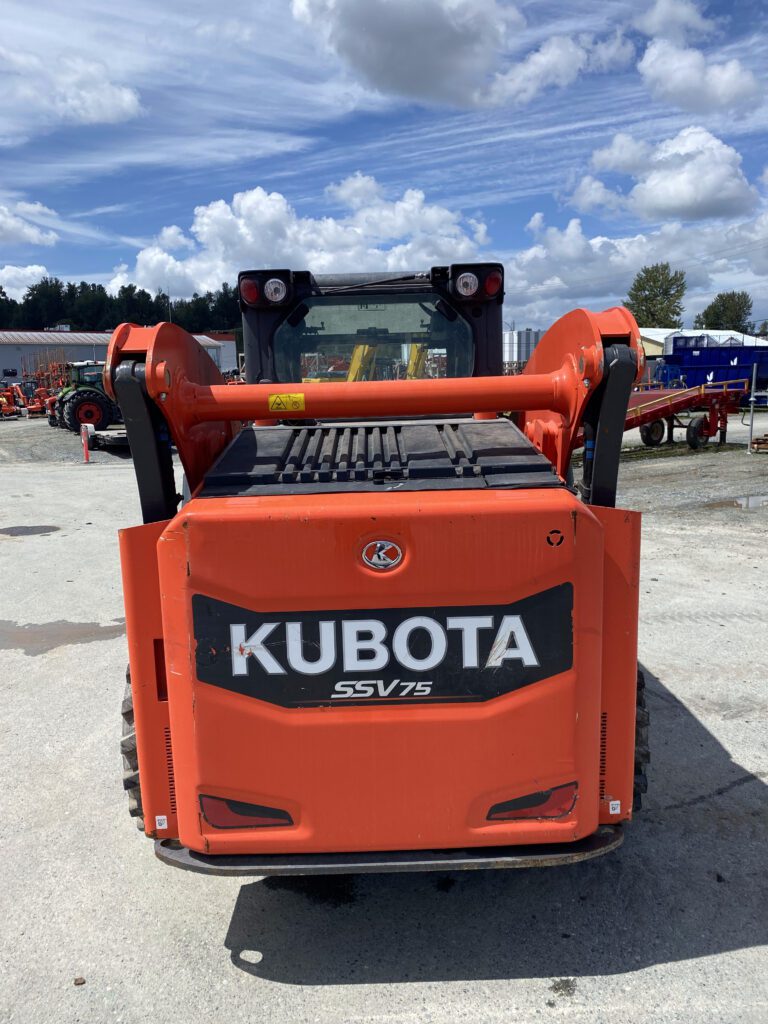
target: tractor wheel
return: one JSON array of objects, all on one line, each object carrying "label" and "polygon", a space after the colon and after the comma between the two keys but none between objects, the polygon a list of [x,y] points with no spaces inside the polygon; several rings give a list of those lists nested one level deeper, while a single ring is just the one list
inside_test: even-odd
[{"label": "tractor wheel", "polygon": [[665,424],[663,420],[659,419],[640,426],[640,433],[641,439],[646,446],[653,447],[659,446],[663,441],[665,434]]},{"label": "tractor wheel", "polygon": [[92,424],[96,430],[104,430],[110,425],[112,418],[112,412],[108,399],[98,391],[87,389],[78,389],[65,400],[63,411],[63,415],[66,426],[73,431],[78,432],[83,424]]},{"label": "tractor wheel", "polygon": [[49,426],[54,427],[58,427],[58,422],[55,413],[52,413],[47,416]]},{"label": "tractor wheel", "polygon": [[637,680],[635,745],[633,799],[633,811],[640,810],[642,805],[642,795],[647,792],[648,785],[646,773],[647,766],[650,761],[649,734],[649,713],[646,705],[645,690],[645,680],[643,672],[638,669]]},{"label": "tractor wheel", "polygon": [[702,415],[692,417],[687,426],[686,431],[686,440],[689,446],[693,449],[697,449],[707,444],[709,436],[704,432],[706,417]]},{"label": "tractor wheel", "polygon": [[130,666],[126,671],[126,685],[122,705],[122,733],[120,745],[123,764],[123,787],[128,794],[129,808],[129,814],[137,820],[137,827],[144,832],[143,809],[140,782],[134,719],[133,702],[130,677]]}]

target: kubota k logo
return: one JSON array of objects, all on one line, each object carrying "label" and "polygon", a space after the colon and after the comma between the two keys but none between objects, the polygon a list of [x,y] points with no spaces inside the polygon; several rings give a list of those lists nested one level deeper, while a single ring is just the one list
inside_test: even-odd
[{"label": "kubota k logo", "polygon": [[385,540],[375,540],[365,545],[362,551],[362,559],[367,566],[376,570],[383,571],[392,569],[399,565],[403,557],[402,549],[393,542]]}]

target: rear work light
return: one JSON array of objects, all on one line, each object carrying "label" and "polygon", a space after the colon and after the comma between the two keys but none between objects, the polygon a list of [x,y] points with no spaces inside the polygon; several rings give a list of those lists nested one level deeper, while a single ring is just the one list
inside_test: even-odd
[{"label": "rear work light", "polygon": [[286,298],[287,292],[287,287],[284,281],[279,278],[269,278],[264,285],[264,296],[270,303],[280,303]]},{"label": "rear work light", "polygon": [[573,782],[547,790],[535,792],[519,798],[493,805],[488,812],[487,820],[494,821],[529,820],[534,819],[556,819],[565,817],[573,811],[577,800],[578,782]]},{"label": "rear work light", "polygon": [[199,797],[202,814],[207,823],[216,829],[234,829],[264,827],[289,826],[294,824],[292,817],[287,811],[279,809],[206,795]]},{"label": "rear work light", "polygon": [[240,280],[240,294],[242,301],[249,305],[257,305],[260,299],[260,291],[258,282],[254,279],[245,277]]},{"label": "rear work light", "polygon": [[468,272],[464,272],[457,277],[455,283],[457,292],[463,297],[467,298],[471,297],[477,293],[479,286],[479,282],[478,278],[474,273]]}]

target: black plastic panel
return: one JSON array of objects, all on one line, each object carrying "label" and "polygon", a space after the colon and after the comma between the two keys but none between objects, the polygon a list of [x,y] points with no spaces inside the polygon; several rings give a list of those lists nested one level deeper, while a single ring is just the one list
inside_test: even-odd
[{"label": "black plastic panel", "polygon": [[[197,680],[285,708],[408,703],[479,702],[493,699],[573,668],[573,586],[569,581],[506,605],[327,610],[320,612],[284,611],[257,612],[198,593],[192,596]],[[347,652],[346,627],[362,637],[363,652]],[[482,618],[486,624],[473,630],[474,643],[465,647],[464,624],[476,623]],[[423,626],[427,619],[432,630],[442,637],[442,652],[435,654],[435,641]],[[373,661],[375,651],[386,653],[385,666]],[[408,632],[398,645],[398,626]],[[322,619],[331,635],[320,633]]]},{"label": "black plastic panel", "polygon": [[392,422],[375,425],[356,423],[297,427],[283,426],[251,427],[241,432],[206,475],[200,497],[213,497],[349,491],[555,487],[562,486],[550,463],[508,419],[484,420],[459,419],[448,421],[420,421]]}]

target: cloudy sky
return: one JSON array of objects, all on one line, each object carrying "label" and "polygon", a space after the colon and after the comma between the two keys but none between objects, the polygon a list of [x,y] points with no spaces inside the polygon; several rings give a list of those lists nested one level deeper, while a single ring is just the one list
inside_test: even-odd
[{"label": "cloudy sky", "polygon": [[687,324],[718,290],[744,287],[754,296],[756,318],[768,318],[768,35],[765,31],[766,0],[580,0],[507,3],[501,0],[194,0],[116,4],[102,0],[30,3],[4,0],[0,49],[0,283],[14,296],[45,274],[118,286],[128,281],[183,297],[234,279],[238,269],[272,265],[316,270],[421,269],[437,262],[494,257],[507,266],[507,316],[519,326],[544,326],[575,304],[601,308],[622,300],[637,268],[664,259],[688,273]]}]

